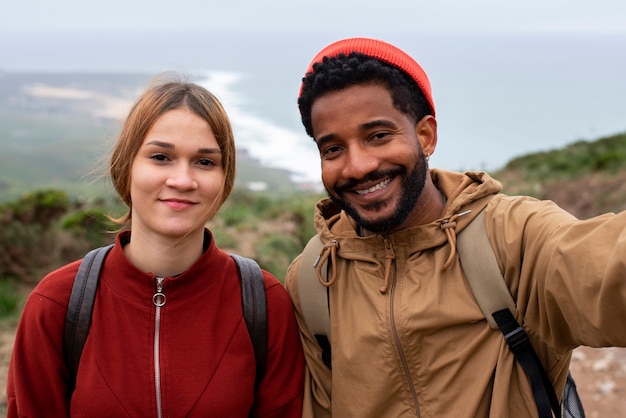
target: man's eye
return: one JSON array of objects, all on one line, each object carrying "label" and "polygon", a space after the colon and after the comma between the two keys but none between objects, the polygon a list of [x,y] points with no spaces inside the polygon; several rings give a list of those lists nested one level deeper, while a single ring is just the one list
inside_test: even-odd
[{"label": "man's eye", "polygon": [[333,156],[337,154],[341,149],[339,146],[331,146],[322,150],[321,156],[324,157],[328,158]]},{"label": "man's eye", "polygon": [[381,140],[386,138],[390,134],[387,132],[378,132],[371,136],[372,141],[373,140]]}]

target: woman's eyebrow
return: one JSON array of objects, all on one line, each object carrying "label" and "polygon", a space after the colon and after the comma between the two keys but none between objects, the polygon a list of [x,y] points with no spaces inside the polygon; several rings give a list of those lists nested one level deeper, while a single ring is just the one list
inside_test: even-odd
[{"label": "woman's eyebrow", "polygon": [[221,154],[221,150],[218,148],[201,148],[197,150],[199,154]]},{"label": "woman's eyebrow", "polygon": [[175,147],[173,144],[165,142],[159,141],[151,141],[145,144],[146,145],[153,145],[161,147],[170,149],[174,149]]},{"label": "woman's eyebrow", "polygon": [[[156,141],[151,141],[145,144],[146,146],[150,145],[151,146],[156,146],[168,149],[175,149],[175,145],[174,144],[161,141],[158,141],[154,140]],[[217,148],[199,148],[197,152],[200,154],[217,154],[221,153],[221,149]]]}]

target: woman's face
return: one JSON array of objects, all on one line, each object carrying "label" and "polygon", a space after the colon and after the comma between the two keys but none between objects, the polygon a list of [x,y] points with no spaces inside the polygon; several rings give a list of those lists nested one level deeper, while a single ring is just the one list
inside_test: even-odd
[{"label": "woman's face", "polygon": [[132,204],[132,234],[140,233],[165,238],[178,238],[202,233],[205,223],[213,217],[219,207],[225,180],[221,150],[209,124],[202,118],[186,108],[178,108],[167,112],[160,116],[147,134],[133,162],[131,169],[130,191]]}]

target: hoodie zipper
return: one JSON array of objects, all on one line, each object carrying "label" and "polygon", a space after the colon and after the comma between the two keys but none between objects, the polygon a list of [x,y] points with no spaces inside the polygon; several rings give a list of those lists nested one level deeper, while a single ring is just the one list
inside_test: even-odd
[{"label": "hoodie zipper", "polygon": [[163,291],[163,285],[165,278],[161,277],[156,277],[156,291],[152,298],[155,308],[154,346],[153,349],[154,357],[155,389],[157,413],[157,418],[162,418],[161,380],[160,359],[160,322],[161,308],[166,304],[166,297]]},{"label": "hoodie zipper", "polygon": [[[396,324],[395,313],[395,299],[397,276],[397,269],[394,268],[391,284],[390,301],[390,317],[392,333],[396,347],[398,351],[403,369],[408,383],[415,408],[416,417],[420,417],[419,405],[415,386],[412,379],[405,352],[401,343]],[[388,239],[384,239],[386,258],[390,257],[395,260],[395,253],[392,244]]]}]

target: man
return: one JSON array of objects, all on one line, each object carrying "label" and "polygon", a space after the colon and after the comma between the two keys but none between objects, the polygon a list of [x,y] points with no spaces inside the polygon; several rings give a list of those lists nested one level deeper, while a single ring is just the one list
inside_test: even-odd
[{"label": "man", "polygon": [[626,346],[626,212],[580,221],[551,202],[501,194],[501,184],[483,172],[457,173],[428,167],[429,158],[437,148],[437,125],[431,88],[425,72],[410,56],[392,45],[373,39],[356,38],[341,40],[324,48],[312,61],[303,79],[298,102],[305,130],[315,140],[321,156],[322,180],[329,196],[317,204],[314,223],[325,246],[321,257],[333,260],[328,279],[332,369],[325,365],[321,348],[304,321],[297,280],[302,258],[294,260],[285,281],[296,308],[307,362],[305,417],[493,417],[534,417],[538,412],[528,379],[498,330],[490,329],[466,281],[456,249],[456,237],[484,209],[487,234],[508,287],[516,302],[515,318],[523,325],[558,394],[562,393],[573,348],[580,346]]}]

